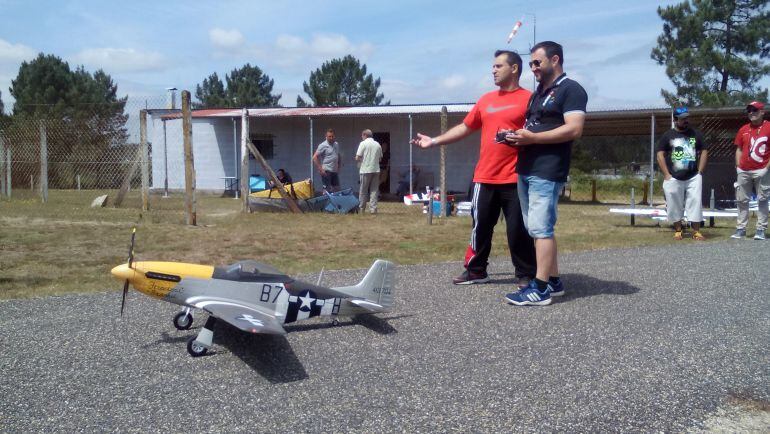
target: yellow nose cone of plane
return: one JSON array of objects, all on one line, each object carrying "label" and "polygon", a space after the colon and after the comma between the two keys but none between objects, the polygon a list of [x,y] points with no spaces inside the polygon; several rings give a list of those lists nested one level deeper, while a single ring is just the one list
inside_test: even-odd
[{"label": "yellow nose cone of plane", "polygon": [[129,268],[127,264],[122,264],[115,267],[111,270],[111,274],[112,274],[114,278],[121,281],[130,280],[134,277],[135,273],[133,269]]}]

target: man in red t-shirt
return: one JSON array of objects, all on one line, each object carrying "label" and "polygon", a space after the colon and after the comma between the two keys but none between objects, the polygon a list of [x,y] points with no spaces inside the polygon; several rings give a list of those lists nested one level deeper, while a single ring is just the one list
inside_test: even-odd
[{"label": "man in red t-shirt", "polygon": [[516,167],[518,150],[505,141],[505,133],[523,128],[526,111],[531,92],[518,86],[522,67],[522,58],[514,52],[500,50],[495,53],[493,68],[494,82],[500,89],[484,94],[461,123],[435,138],[418,133],[411,143],[424,148],[456,142],[480,129],[481,133],[480,152],[473,179],[471,216],[473,220],[471,239],[465,255],[465,272],[452,280],[454,284],[488,283],[489,279],[486,269],[492,244],[493,230],[502,209],[505,217],[508,243],[512,261],[520,285],[533,278],[536,270],[534,244],[524,225],[518,196]]},{"label": "man in red t-shirt", "polygon": [[767,169],[770,164],[770,122],[764,120],[764,103],[755,101],[750,103],[746,107],[749,123],[740,128],[735,138],[737,179],[736,184],[736,204],[738,209],[737,228],[732,238],[740,239],[745,237],[749,216],[749,200],[752,193],[752,189],[756,192],[758,204],[758,218],[754,240],[765,240],[765,233],[768,221],[768,198],[770,198],[770,174]]}]

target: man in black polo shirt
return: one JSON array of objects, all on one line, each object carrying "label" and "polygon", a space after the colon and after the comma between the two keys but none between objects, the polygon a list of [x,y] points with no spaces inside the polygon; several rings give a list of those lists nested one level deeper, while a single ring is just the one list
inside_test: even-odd
[{"label": "man in black polo shirt", "polygon": [[506,302],[516,305],[547,305],[551,303],[551,297],[564,295],[565,289],[559,277],[557,258],[557,246],[554,234],[554,227],[557,217],[557,205],[559,194],[567,179],[570,163],[572,142],[582,135],[588,96],[582,86],[567,77],[563,70],[564,59],[562,46],[552,41],[537,43],[531,50],[531,59],[529,65],[539,84],[529,103],[525,128],[506,135],[506,141],[520,147],[519,158],[516,169],[519,174],[519,193],[524,223],[529,233],[535,240],[537,270],[535,279],[531,281],[529,286],[506,296]]}]

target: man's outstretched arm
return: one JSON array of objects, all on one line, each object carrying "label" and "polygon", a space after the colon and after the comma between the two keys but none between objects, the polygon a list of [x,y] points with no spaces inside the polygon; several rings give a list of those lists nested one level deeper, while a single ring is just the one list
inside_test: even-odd
[{"label": "man's outstretched arm", "polygon": [[417,138],[411,140],[410,143],[414,145],[419,146],[422,148],[428,148],[434,146],[450,144],[460,140],[465,137],[466,137],[475,131],[463,123],[461,123],[450,129],[445,133],[433,138],[429,136],[417,133]]}]

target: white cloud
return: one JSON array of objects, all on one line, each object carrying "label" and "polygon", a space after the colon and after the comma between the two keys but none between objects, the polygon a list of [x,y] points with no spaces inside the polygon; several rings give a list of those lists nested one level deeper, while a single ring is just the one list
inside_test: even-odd
[{"label": "white cloud", "polygon": [[81,63],[91,68],[101,68],[109,73],[120,72],[156,71],[165,69],[167,63],[165,57],[161,54],[157,52],[140,51],[133,48],[91,48],[85,49],[76,54],[73,59],[77,63]]},{"label": "white cloud", "polygon": [[244,47],[245,40],[241,32],[236,29],[229,30],[218,28],[213,28],[209,30],[209,40],[213,46],[222,49],[239,51]]},{"label": "white cloud", "polygon": [[14,62],[14,63],[32,59],[36,56],[37,52],[32,48],[22,44],[13,44],[0,38],[0,62],[4,63],[7,62]]},{"label": "white cloud", "polygon": [[464,76],[457,74],[455,74],[448,77],[446,77],[440,80],[440,84],[444,87],[450,89],[454,89],[464,85],[467,82]]}]

